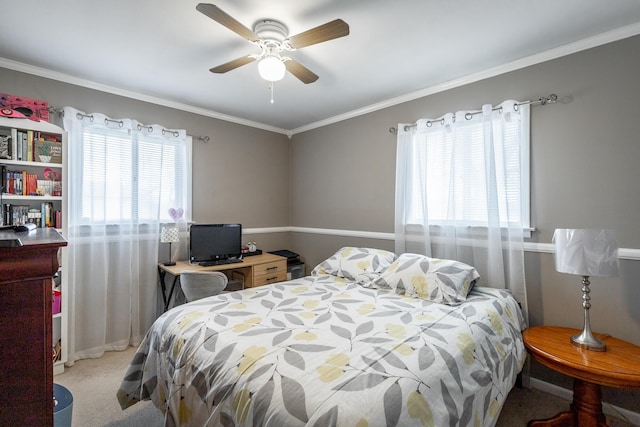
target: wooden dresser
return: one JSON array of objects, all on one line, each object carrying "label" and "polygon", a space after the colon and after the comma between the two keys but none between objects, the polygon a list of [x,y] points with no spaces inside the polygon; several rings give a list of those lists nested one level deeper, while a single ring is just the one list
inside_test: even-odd
[{"label": "wooden dresser", "polygon": [[[0,426],[53,426],[53,370],[52,347],[52,277],[58,269],[58,249],[68,244],[54,228],[41,228],[31,232],[0,231]],[[23,246],[12,246],[17,238]]]}]

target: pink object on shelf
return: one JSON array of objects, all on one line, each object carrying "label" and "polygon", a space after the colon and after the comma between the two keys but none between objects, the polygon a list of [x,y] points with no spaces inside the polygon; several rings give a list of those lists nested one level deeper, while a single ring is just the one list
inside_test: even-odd
[{"label": "pink object on shelf", "polygon": [[61,302],[62,296],[61,291],[57,290],[53,290],[53,299],[52,310],[52,314],[59,314],[61,311]]}]

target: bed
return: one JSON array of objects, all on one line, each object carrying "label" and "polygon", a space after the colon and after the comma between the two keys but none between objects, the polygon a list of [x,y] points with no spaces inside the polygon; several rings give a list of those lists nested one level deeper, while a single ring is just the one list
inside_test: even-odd
[{"label": "bed", "polygon": [[173,308],[158,318],[144,338],[126,372],[117,395],[123,410],[141,400],[150,400],[164,413],[166,426],[343,426],[474,425],[493,426],[524,362],[525,354],[521,333],[525,323],[518,305],[507,291],[477,286],[478,273],[472,267],[450,260],[436,260],[419,255],[403,254],[399,257],[386,251],[345,247],[315,268],[309,277],[218,295]]}]

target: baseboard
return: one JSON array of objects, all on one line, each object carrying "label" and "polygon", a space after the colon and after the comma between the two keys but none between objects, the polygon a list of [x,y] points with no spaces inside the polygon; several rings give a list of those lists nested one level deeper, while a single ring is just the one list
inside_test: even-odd
[{"label": "baseboard", "polygon": [[55,376],[64,373],[64,371],[65,367],[63,363],[55,363],[53,369],[53,375]]},{"label": "baseboard", "polygon": [[[530,378],[530,384],[532,388],[548,393],[566,400],[571,401],[573,397],[573,391],[535,378]],[[605,402],[602,403],[604,415],[612,416],[626,421],[634,425],[640,425],[640,414]]]}]

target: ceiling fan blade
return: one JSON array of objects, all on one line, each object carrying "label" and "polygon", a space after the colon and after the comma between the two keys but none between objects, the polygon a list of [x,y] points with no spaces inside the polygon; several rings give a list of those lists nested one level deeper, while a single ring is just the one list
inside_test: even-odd
[{"label": "ceiling fan blade", "polygon": [[233,31],[242,37],[250,41],[254,42],[259,40],[259,37],[251,30],[236,20],[218,7],[212,4],[203,3],[199,3],[196,7],[197,10],[222,25]]},{"label": "ceiling fan blade", "polygon": [[297,78],[306,84],[312,83],[316,81],[319,77],[314,73],[295,60],[290,59],[284,62],[286,69]]},{"label": "ceiling fan blade", "polygon": [[334,39],[346,36],[349,34],[349,25],[340,19],[335,20],[327,23],[303,32],[293,36],[288,39],[288,42],[291,47],[295,49],[301,48]]},{"label": "ceiling fan blade", "polygon": [[211,68],[210,71],[214,73],[225,73],[239,67],[255,61],[256,57],[252,55],[248,55],[228,62],[224,64]]}]

